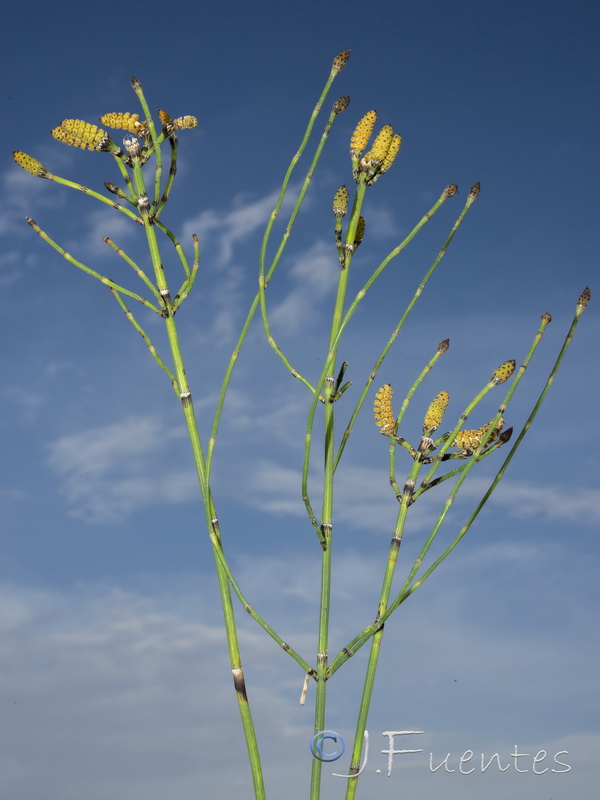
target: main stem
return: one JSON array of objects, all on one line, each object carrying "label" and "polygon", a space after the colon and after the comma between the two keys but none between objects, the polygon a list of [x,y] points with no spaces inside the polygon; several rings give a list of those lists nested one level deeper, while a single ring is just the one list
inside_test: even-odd
[{"label": "main stem", "polygon": [[256,800],[266,800],[266,796],[256,736],[249,706],[240,654],[229,581],[223,565],[216,552],[222,550],[218,521],[208,482],[204,454],[198,430],[191,393],[185,371],[171,299],[163,269],[155,230],[147,212],[141,211],[158,288],[163,301],[165,323],[174,369],[203,499],[207,523],[215,560],[229,655],[235,689],[250,761]]},{"label": "main stem", "polygon": [[[362,179],[357,187],[352,211],[346,235],[346,259],[340,273],[333,313],[326,365],[324,371],[323,394],[325,403],[324,424],[324,461],[322,513],[321,517],[322,553],[319,622],[317,652],[317,678],[314,727],[315,734],[325,729],[326,693],[326,683],[328,675],[328,644],[331,578],[331,553],[333,522],[333,483],[335,468],[335,451],[334,406],[333,400],[339,330],[342,322],[349,270],[360,212],[364,201],[366,185]],[[319,800],[322,768],[322,762],[314,757],[311,774],[310,800]],[[315,394],[317,398],[321,387],[317,386]]]}]

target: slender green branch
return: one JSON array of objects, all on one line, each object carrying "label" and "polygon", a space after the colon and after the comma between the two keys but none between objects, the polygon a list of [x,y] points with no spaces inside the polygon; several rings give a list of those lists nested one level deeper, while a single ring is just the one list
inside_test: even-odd
[{"label": "slender green branch", "polygon": [[189,294],[193,287],[195,282],[199,266],[199,244],[197,235],[193,233],[194,261],[192,267],[192,272],[186,278],[174,298],[173,311],[173,315],[177,312],[182,304]]},{"label": "slender green branch", "polygon": [[[205,509],[206,520],[214,552],[228,648],[235,689],[251,767],[256,800],[265,800],[265,790],[255,730],[248,701],[230,589],[229,578],[217,553],[222,548],[217,518],[208,481],[204,453],[198,430],[191,393],[187,380],[170,295],[165,277],[155,230],[149,211],[150,205],[144,182],[139,156],[134,142],[132,146],[133,176],[134,186],[138,196],[138,206],[141,213],[158,289],[161,295],[165,311],[164,319],[183,410],[194,457]],[[138,81],[138,95],[142,91]]]},{"label": "slender green branch", "polygon": [[[463,463],[451,471],[429,482],[423,481],[417,490],[416,488],[413,498],[414,503],[420,495],[427,491],[460,474],[465,470],[467,464]],[[473,456],[476,464],[489,456],[508,442],[512,435],[513,429],[509,428],[501,433],[499,440],[495,442],[480,453],[477,457]],[[450,454],[446,453],[443,458],[446,459],[452,459],[465,458],[464,454],[458,453]]]},{"label": "slender green branch", "polygon": [[161,358],[159,357],[155,347],[145,332],[135,318],[122,299],[119,292],[114,287],[109,287],[123,311],[126,317],[143,339],[151,354],[162,370],[166,372],[171,382],[173,388],[177,396],[180,397],[180,388],[176,378]]},{"label": "slender green branch", "polygon": [[328,119],[294,207],[277,252],[269,269],[268,275],[265,275],[265,263],[266,247],[268,240],[267,236],[263,240],[259,264],[259,291],[262,321],[267,341],[289,372],[313,393],[314,389],[308,380],[297,370],[291,364],[279,346],[271,331],[267,310],[265,290],[268,281],[280,259],[291,232],[298,213],[303,202],[310,183],[335,119],[339,112],[335,103]]},{"label": "slender green branch", "polygon": [[317,677],[314,669],[267,623],[262,616],[257,613],[247,600],[235,578],[227,561],[219,541],[214,546],[214,553],[230,583],[243,608],[288,655],[301,666],[304,672],[315,678]]},{"label": "slender green branch", "polygon": [[178,137],[173,133],[167,138],[171,147],[171,161],[168,178],[161,198],[153,212],[154,218],[156,222],[169,198],[170,193],[174,180],[177,169],[177,153]]},{"label": "slender green branch", "polygon": [[131,81],[132,87],[142,107],[146,119],[146,123],[152,144],[153,152],[155,159],[154,199],[153,204],[156,208],[159,202],[162,171],[162,153],[151,112],[143,91],[140,81],[136,78],[132,76]]},{"label": "slender green branch", "polygon": [[[332,539],[333,529],[333,494],[335,449],[334,426],[334,397],[337,345],[345,301],[354,243],[366,192],[366,180],[362,175],[357,186],[351,215],[346,235],[346,257],[344,267],[340,270],[337,291],[333,310],[328,351],[323,375],[324,417],[324,454],[322,511],[320,527],[323,539],[321,554],[321,584],[317,646],[317,679],[314,721],[314,729],[317,733],[325,728],[326,684],[328,668],[329,612],[330,606]],[[319,759],[313,759],[311,777],[311,800],[317,800],[320,796],[320,787],[322,764]],[[309,416],[312,420],[321,386],[319,385],[313,396]]]},{"label": "slender green branch", "polygon": [[[346,794],[346,800],[353,800],[356,793],[358,777],[360,770],[360,761],[376,672],[381,650],[381,642],[383,635],[383,626],[379,626],[372,636],[371,647],[365,677],[355,732],[354,742],[349,769],[349,776]],[[422,464],[418,458],[413,464],[404,486],[384,573],[377,613],[376,620],[380,620],[387,610],[408,510]]]},{"label": "slender green branch", "polygon": [[150,290],[160,303],[161,301],[161,297],[158,291],[154,285],[149,279],[141,268],[120,248],[108,237],[104,237],[103,241],[108,245],[131,267]]},{"label": "slender green branch", "polygon": [[[426,579],[452,551],[467,532],[503,476],[515,453],[532,424],[553,382],[562,361],[571,342],[580,317],[587,306],[591,297],[590,290],[586,288],[579,298],[577,303],[575,315],[557,358],[551,370],[540,394],[522,429],[489,487],[467,521],[453,541],[423,574],[421,578],[409,587],[409,583],[414,575],[406,581],[396,600],[398,605],[424,583]],[[533,353],[540,341],[545,328],[551,320],[550,314],[543,314],[542,323],[526,359],[509,391],[511,396],[516,387],[516,383],[520,380]]]},{"label": "slender green branch", "polygon": [[[531,416],[514,444],[492,484],[464,527],[443,553],[423,574],[421,578],[413,582],[458,492],[471,470],[480,459],[487,442],[492,434],[492,429],[508,404],[523,376],[541,340],[544,331],[551,319],[550,314],[543,314],[539,329],[521,366],[510,386],[487,433],[464,466],[458,479],[445,502],[444,506],[400,590],[384,614],[355,637],[331,662],[331,675],[347,660],[357,652],[381,627],[397,607],[414,591],[421,586],[426,579],[452,551],[465,534],[503,475],[506,468],[541,404],[557,370],[568,345],[566,341],[561,353]],[[485,394],[499,382],[491,380],[467,407],[461,416],[458,424],[447,437],[443,446],[443,450],[449,447],[462,423]],[[429,476],[424,479],[422,485],[430,482]],[[571,338],[574,328],[573,324],[570,331]],[[438,454],[438,463],[442,454]],[[576,314],[574,325],[578,319]]]},{"label": "slender green branch", "polygon": [[[47,178],[57,183],[76,190],[82,193],[90,196],[118,211],[124,214],[139,224],[143,224],[141,218],[125,207],[113,200],[81,184],[65,179],[53,174],[48,173]],[[117,163],[124,169],[121,160],[117,158]]]},{"label": "slender green branch", "polygon": [[[154,225],[164,233],[171,241],[179,257],[185,273],[186,277],[190,278],[190,270],[186,256],[180,243],[172,232],[159,220],[155,220]],[[194,241],[194,251],[196,256],[197,235],[193,233]]]},{"label": "slender green branch", "polygon": [[132,298],[149,308],[156,313],[162,316],[163,312],[162,309],[158,308],[144,298],[96,272],[75,258],[52,239],[37,224],[33,219],[27,217],[26,219],[31,228],[45,241],[64,257],[67,261],[80,269],[110,288],[116,290],[120,293]]},{"label": "slender green branch", "polygon": [[[264,271],[266,252],[274,223],[281,209],[294,170],[307,144],[315,122],[334,79],[343,66],[335,65],[339,55],[334,62],[332,69],[318,101],[313,110],[301,142],[288,167],[281,186],[275,206],[269,218],[263,237],[259,259],[259,268]],[[248,312],[226,370],[222,383],[213,419],[211,434],[207,447],[207,473],[210,477],[213,454],[226,392],[239,354],[247,335],[251,323],[260,302],[260,287]],[[264,285],[265,289],[277,266],[287,239],[284,233],[284,238],[264,278]],[[346,60],[349,55],[346,51]]]},{"label": "slender green branch", "polygon": [[[446,252],[465,216],[479,193],[479,184],[475,184],[471,189],[465,205],[433,263],[429,268],[394,330],[371,371],[369,377],[353,411],[344,432],[336,458],[336,468],[341,457],[352,430],[355,421],[366,398],[371,385],[377,374],[380,367],[403,327],[405,322],[423,291],[427,283]],[[456,185],[449,185],[444,191],[436,203],[422,218],[403,241],[383,260],[357,295],[348,309],[340,329],[340,335],[369,289],[392,259],[401,253],[421,229],[432,217],[446,200],[455,194],[457,189]]]}]

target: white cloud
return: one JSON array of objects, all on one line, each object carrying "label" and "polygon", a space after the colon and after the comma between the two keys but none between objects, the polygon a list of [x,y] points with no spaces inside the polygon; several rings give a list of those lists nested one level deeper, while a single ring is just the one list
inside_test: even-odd
[{"label": "white cloud", "polygon": [[21,279],[22,273],[23,255],[16,251],[5,251],[0,257],[0,288],[4,291],[12,290],[15,284]]},{"label": "white cloud", "polygon": [[2,197],[0,201],[0,235],[5,236],[12,234],[20,236],[31,236],[34,234],[25,221],[26,216],[34,216],[33,209],[58,208],[64,205],[64,200],[56,190],[57,187],[48,180],[34,177],[15,164],[4,174],[2,182],[3,186]]},{"label": "white cloud", "polygon": [[[71,515],[93,523],[118,520],[143,506],[184,502],[197,497],[198,489],[197,480],[193,470],[180,470],[172,466],[174,461],[167,459],[172,445],[184,440],[184,431],[179,428],[168,430],[158,419],[148,416],[133,418],[64,436],[51,445],[49,462],[63,481],[63,491],[71,507]],[[164,469],[165,462],[171,465],[168,469]]]},{"label": "white cloud", "polygon": [[[202,329],[196,336],[198,343],[230,343],[240,332],[240,314],[245,314],[249,308],[248,301],[248,286],[257,288],[258,264],[256,243],[253,247],[252,257],[248,268],[247,247],[244,251],[241,266],[235,253],[236,248],[246,244],[248,239],[264,229],[277,200],[277,191],[256,199],[249,199],[247,195],[237,195],[227,209],[206,209],[183,224],[179,238],[184,245],[191,240],[192,234],[196,233],[199,238],[201,258],[201,271],[207,269],[219,279],[204,289],[208,294]],[[290,202],[286,200],[283,207],[287,208]]]},{"label": "white cloud", "polygon": [[214,622],[199,622],[172,608],[162,608],[136,594],[115,590],[82,593],[72,597],[51,592],[28,593],[5,589],[2,593],[4,655],[0,692],[4,709],[0,754],[3,791],[16,800],[24,800],[43,794],[73,800],[83,792],[89,800],[137,795],[152,798],[190,795],[195,787],[213,787],[209,794],[218,794],[218,784],[227,783],[226,773],[231,769],[234,784],[245,779],[243,759],[232,760],[230,746],[238,752],[242,745],[230,684],[223,635],[217,614]]},{"label": "white cloud", "polygon": [[332,293],[338,281],[340,267],[335,255],[335,250],[326,242],[318,240],[307,251],[295,256],[288,274],[296,284],[283,300],[269,308],[269,298],[267,294],[267,306],[271,325],[276,329],[279,325],[287,336],[294,335],[310,326],[318,318],[320,301]]},{"label": "white cloud", "polygon": [[[40,795],[75,800],[85,791],[86,800],[137,796],[153,800],[198,794],[229,799],[252,796],[214,581],[186,574],[170,580],[158,579],[149,591],[94,585],[59,591],[0,585],[0,627],[3,644],[0,696],[3,711],[0,758],[3,792],[14,800],[32,800]],[[381,729],[418,722],[428,735],[426,748],[454,747],[456,742],[482,752],[511,751],[517,736],[518,744],[545,747],[551,752],[569,749],[576,779],[591,778],[599,735],[584,722],[594,699],[597,644],[586,637],[594,623],[579,616],[586,598],[573,605],[568,632],[556,626],[555,618],[524,617],[525,627],[503,624],[484,607],[472,608],[473,603],[491,602],[489,594],[475,579],[473,559],[456,559],[431,588],[418,593],[387,625],[370,723],[372,752],[365,790],[380,765]],[[250,700],[271,793],[295,800],[305,797],[314,686],[310,687],[306,708],[297,706],[303,672],[239,609],[240,641]],[[237,577],[254,606],[311,664],[314,659],[319,547],[315,541],[313,551],[295,560],[257,556],[244,559]],[[336,552],[332,602],[332,655],[373,617],[386,556]],[[356,655],[331,679],[329,724],[350,737],[365,658]],[[526,561],[515,567],[514,553],[495,546],[480,558],[522,578],[530,570]],[[402,786],[416,796],[434,785],[428,771],[403,773]],[[400,776],[394,775],[378,795],[389,800],[398,796]],[[460,795],[468,800],[481,797],[481,789],[464,780]],[[507,776],[492,781],[494,792],[506,787]],[[555,726],[546,731],[548,712]],[[526,796],[543,798],[537,789]]]},{"label": "white cloud", "polygon": [[394,217],[392,210],[388,207],[370,203],[368,219],[366,223],[365,234],[365,240],[371,240],[370,237],[377,238],[395,238],[400,241],[403,236],[397,220]]},{"label": "white cloud", "polygon": [[[513,517],[519,519],[534,518],[540,520],[544,519],[556,522],[568,522],[580,524],[592,524],[600,521],[600,490],[595,488],[574,488],[561,485],[543,485],[525,481],[519,482],[503,479],[491,497],[490,502],[503,507]],[[483,479],[475,478],[465,484],[464,496],[475,496],[483,493],[489,484]]]},{"label": "white cloud", "polygon": [[[112,257],[117,267],[128,277],[135,274],[129,265],[118,257],[104,241],[105,236],[111,238],[118,247],[122,247],[126,251],[125,243],[138,233],[143,241],[143,229],[133,220],[124,214],[112,208],[103,206],[88,212],[82,218],[81,231],[77,232],[77,237],[63,245],[67,251],[87,265],[94,269],[94,264],[87,264],[86,257],[90,255],[95,256]],[[153,275],[147,276],[153,281]],[[140,282],[140,291],[144,288]]]},{"label": "white cloud", "polygon": [[237,195],[232,202],[232,207],[228,210],[207,209],[183,224],[182,228],[181,241],[185,242],[190,241],[193,233],[197,233],[202,249],[205,245],[205,241],[211,233],[211,241],[218,242],[217,266],[224,266],[231,262],[235,246],[251,235],[264,228],[275,205],[278,192],[273,192],[265,196],[251,201],[246,195]]}]

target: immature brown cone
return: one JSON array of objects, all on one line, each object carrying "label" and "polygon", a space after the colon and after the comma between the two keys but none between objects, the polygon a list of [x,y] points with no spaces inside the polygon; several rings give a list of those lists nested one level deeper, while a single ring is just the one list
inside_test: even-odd
[{"label": "immature brown cone", "polygon": [[125,136],[123,139],[123,144],[128,155],[133,158],[139,156],[140,152],[140,145],[139,141],[136,137],[132,136]]},{"label": "immature brown cone", "polygon": [[332,64],[332,68],[336,73],[340,71],[345,67],[348,62],[350,55],[350,50],[344,50],[339,53],[334,59]]},{"label": "immature brown cone", "polygon": [[471,188],[469,192],[469,200],[474,200],[479,195],[481,186],[479,182],[476,182]]},{"label": "immature brown cone", "polygon": [[442,194],[442,198],[448,198],[453,196],[457,193],[458,189],[458,185],[454,184],[449,184],[444,190]]},{"label": "immature brown cone", "polygon": [[336,115],[341,113],[346,110],[350,102],[350,96],[343,96],[336,101],[333,105],[332,110]]},{"label": "immature brown cone", "polygon": [[582,293],[578,298],[577,305],[586,308],[591,298],[591,291],[587,286]]}]

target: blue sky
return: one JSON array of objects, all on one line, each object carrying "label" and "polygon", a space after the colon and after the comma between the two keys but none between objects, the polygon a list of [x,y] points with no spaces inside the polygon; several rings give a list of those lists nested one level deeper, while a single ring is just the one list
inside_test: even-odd
[{"label": "blue sky", "polygon": [[[14,7],[5,12],[3,105],[11,124],[3,126],[0,281],[4,289],[0,583],[2,623],[0,793],[15,800],[105,800],[252,796],[233,694],[210,550],[179,407],[171,389],[107,290],[62,260],[24,222],[28,214],[81,261],[136,290],[138,284],[101,240],[108,235],[142,261],[140,229],[89,198],[26,174],[9,157],[17,148],[37,157],[53,172],[97,189],[120,177],[109,156],[70,149],[50,138],[49,130],[70,116],[94,122],[106,111],[138,111],[129,78],[139,77],[152,107],[199,117],[199,129],[181,133],[177,179],[164,219],[188,248],[193,231],[201,237],[201,270],[194,292],[177,317],[204,439],[227,360],[256,286],[259,242],[278,187],[337,52],[353,51],[327,102],[348,93],[352,104],[337,120],[269,297],[274,331],[295,365],[314,381],[322,367],[337,271],[330,200],[339,184],[352,185],[347,142],[358,119],[372,107],[404,137],[398,161],[366,195],[367,235],[352,264],[350,296],[451,182],[461,188],[367,296],[342,348],[353,384],[339,418],[344,422],[372,364],[442,243],[475,180],[483,190],[379,375],[401,397],[442,338],[452,344],[413,401],[403,433],[417,441],[423,410],[441,388],[450,391],[455,417],[505,359],[523,360],[544,311],[554,318],[507,416],[509,425],[523,424],[562,343],[582,288],[595,290],[599,113],[597,105],[599,13],[590,2],[420,3],[234,3],[223,10],[196,3],[127,5],[107,2],[76,13],[64,2]],[[404,792],[425,800],[584,797],[598,784],[598,445],[598,321],[594,296],[546,402],[494,497],[452,557],[388,623],[369,725],[371,749],[359,797],[395,798]],[[215,489],[226,550],[249,600],[310,661],[315,649],[319,548],[299,498],[307,391],[284,371],[254,324],[234,375],[215,457]],[[337,494],[331,653],[336,652],[373,618],[396,508],[387,480],[387,446],[375,430],[368,401],[351,436]],[[307,797],[312,690],[305,708],[297,706],[303,673],[239,610],[242,654],[271,797]],[[331,680],[328,726],[351,738],[365,653],[361,652]],[[457,529],[500,462],[498,453],[475,471],[450,516],[447,536]],[[403,570],[436,516],[427,496],[413,508],[403,548]],[[422,730],[404,746],[424,752],[399,758],[388,778],[383,730]],[[163,353],[160,322],[134,309]],[[343,781],[326,772],[324,797],[343,797]],[[479,769],[479,759],[497,752],[508,771]],[[472,418],[476,427],[495,413],[497,393]],[[459,774],[458,759],[473,749],[475,773]],[[534,775],[531,759],[541,750],[548,752],[545,774]],[[429,752],[438,764],[449,752],[452,772],[428,770]],[[552,773],[553,755],[562,751],[571,771]],[[514,770],[514,746],[526,756]],[[345,756],[330,771],[345,772]]]}]

